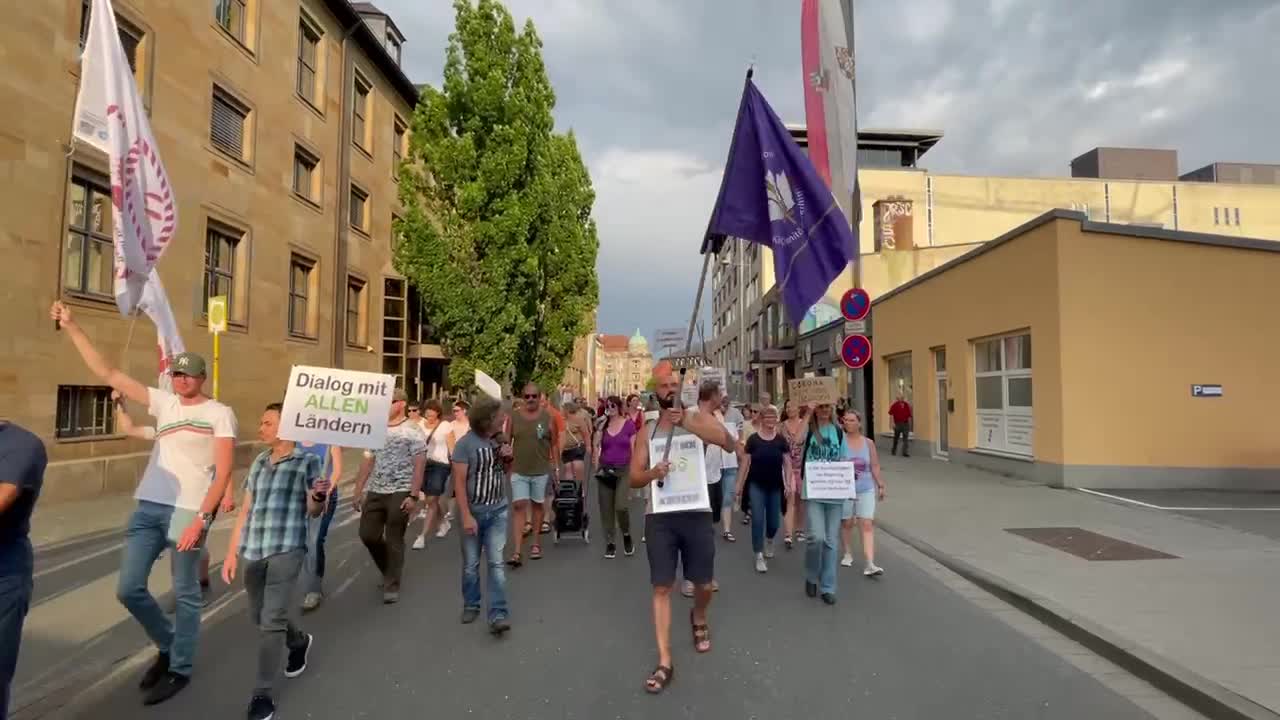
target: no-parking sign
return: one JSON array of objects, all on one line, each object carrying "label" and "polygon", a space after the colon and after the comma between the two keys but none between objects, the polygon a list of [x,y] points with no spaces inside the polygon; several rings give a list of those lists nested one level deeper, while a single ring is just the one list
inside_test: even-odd
[{"label": "no-parking sign", "polygon": [[871,356],[871,342],[865,335],[848,335],[841,345],[841,357],[845,365],[853,370],[865,367],[869,363]]}]

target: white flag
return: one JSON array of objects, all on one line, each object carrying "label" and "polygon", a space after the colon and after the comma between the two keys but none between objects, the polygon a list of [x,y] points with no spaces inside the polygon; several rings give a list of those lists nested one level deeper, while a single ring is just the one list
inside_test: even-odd
[{"label": "white flag", "polygon": [[158,345],[159,374],[158,387],[167,390],[171,389],[170,359],[177,354],[186,351],[166,294],[157,272],[152,268],[137,307],[149,316],[156,328]]},{"label": "white flag", "polygon": [[110,0],[92,0],[91,17],[82,62],[80,86],[76,103],[74,133],[76,139],[108,154],[113,206],[115,293],[117,304],[122,314],[131,314],[139,301],[156,262],[176,232],[177,222],[176,202],[118,33],[116,19]]}]

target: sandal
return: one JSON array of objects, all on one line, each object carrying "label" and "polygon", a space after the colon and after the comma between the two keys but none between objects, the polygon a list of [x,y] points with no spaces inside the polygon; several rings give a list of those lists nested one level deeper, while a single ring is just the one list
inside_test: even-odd
[{"label": "sandal", "polygon": [[530,522],[525,522],[522,531],[522,537],[528,537],[532,533],[533,527]]},{"label": "sandal", "polygon": [[542,550],[540,545],[534,544],[530,549],[530,560],[537,560],[542,558]]},{"label": "sandal", "polygon": [[516,553],[511,556],[511,558],[507,561],[507,565],[512,568],[518,568],[522,566],[522,557],[520,553]]},{"label": "sandal", "polygon": [[784,543],[787,550],[793,549],[793,539],[791,535],[786,535],[784,538]]},{"label": "sandal", "polygon": [[658,694],[662,693],[673,678],[674,671],[672,667],[668,666],[658,665],[646,680],[645,689],[649,694]]},{"label": "sandal", "polygon": [[699,624],[694,621],[694,613],[691,608],[690,614],[690,618],[695,650],[699,653],[705,653],[711,651],[710,629],[708,624]]},{"label": "sandal", "polygon": [[726,531],[722,533],[723,539],[728,542],[733,543],[731,542],[736,542],[736,538],[732,532]]},{"label": "sandal", "polygon": [[542,521],[540,528],[540,532],[543,534],[551,534],[552,530],[550,523],[546,521]]}]

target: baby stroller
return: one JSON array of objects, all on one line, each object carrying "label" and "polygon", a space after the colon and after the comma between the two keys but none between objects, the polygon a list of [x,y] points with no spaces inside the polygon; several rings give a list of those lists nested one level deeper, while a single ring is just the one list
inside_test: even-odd
[{"label": "baby stroller", "polygon": [[582,484],[576,480],[564,479],[558,483],[553,503],[555,513],[553,533],[553,542],[558,544],[562,536],[576,535],[589,544],[589,518],[585,506],[585,497]]}]

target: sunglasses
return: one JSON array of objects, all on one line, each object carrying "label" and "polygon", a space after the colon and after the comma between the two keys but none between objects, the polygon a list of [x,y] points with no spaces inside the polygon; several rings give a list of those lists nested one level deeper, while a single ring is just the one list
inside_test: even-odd
[{"label": "sunglasses", "polygon": [[525,394],[522,399],[529,400],[537,400],[540,396],[537,394]]}]

